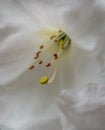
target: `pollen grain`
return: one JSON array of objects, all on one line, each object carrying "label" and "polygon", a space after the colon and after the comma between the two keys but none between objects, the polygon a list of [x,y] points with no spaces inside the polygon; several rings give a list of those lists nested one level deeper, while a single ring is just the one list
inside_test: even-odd
[{"label": "pollen grain", "polygon": [[42,45],[41,44],[40,49],[43,49],[44,47],[44,45]]},{"label": "pollen grain", "polygon": [[44,63],[43,62],[42,59],[39,63],[40,64]]},{"label": "pollen grain", "polygon": [[33,65],[29,67],[29,70],[31,70],[35,68],[35,66]]},{"label": "pollen grain", "polygon": [[54,56],[54,59],[58,59],[58,55],[56,54],[52,55]]},{"label": "pollen grain", "polygon": [[50,67],[51,65],[50,61],[46,66],[46,67]]}]

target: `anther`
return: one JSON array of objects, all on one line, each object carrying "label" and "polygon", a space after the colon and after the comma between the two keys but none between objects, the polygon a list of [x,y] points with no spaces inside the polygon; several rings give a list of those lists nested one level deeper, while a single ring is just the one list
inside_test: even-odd
[{"label": "anther", "polygon": [[55,35],[54,35],[50,37],[51,40],[57,36]]},{"label": "anther", "polygon": [[46,67],[50,67],[51,65],[50,61],[46,66]]},{"label": "anther", "polygon": [[39,57],[40,56],[36,56],[35,58],[34,56],[34,59],[38,59]]},{"label": "anther", "polygon": [[44,45],[42,45],[41,44],[40,49],[43,49],[44,47]]},{"label": "anther", "polygon": [[[39,47],[38,53],[37,51],[34,58],[34,59],[38,59],[37,63],[41,66],[42,63],[42,65],[44,64],[45,68],[46,67],[50,67],[48,68],[49,70],[51,66],[54,70],[53,70],[51,75],[50,77],[46,76],[46,75],[41,78],[40,80],[40,84],[48,84],[52,83],[56,76],[57,70],[59,69],[57,69],[58,67],[59,59],[64,51],[64,50],[70,46],[67,46],[71,44],[71,40],[67,34],[61,30],[58,30],[53,36],[52,34],[50,38],[49,36],[49,40],[51,40],[48,42],[54,42],[52,43],[57,44],[57,48],[53,48],[55,49],[54,53],[53,54],[51,50],[51,53],[52,57],[49,57],[49,54],[48,57],[49,58],[53,58],[49,60],[45,65],[44,62],[44,60],[42,59],[44,55],[42,51],[44,47],[44,46],[42,43]],[[35,68],[37,66],[31,65],[33,66],[29,67],[29,70],[31,70]],[[47,55],[46,53],[45,57]],[[55,63],[53,64],[52,62],[53,62]],[[53,46],[55,47],[55,45]],[[49,61],[51,60],[53,61]],[[57,49],[57,52],[56,50]]]},{"label": "anther", "polygon": [[58,59],[58,55],[56,54],[54,54],[54,59]]},{"label": "anther", "polygon": [[42,59],[39,63],[40,64],[44,63],[43,62]]},{"label": "anther", "polygon": [[39,51],[36,53],[36,57],[35,55],[34,59],[38,59],[39,57],[39,53],[40,55],[41,51]]},{"label": "anther", "polygon": [[31,70],[35,68],[35,66],[33,65],[29,67],[29,70]]},{"label": "anther", "polygon": [[38,55],[42,52],[40,51],[39,51],[35,54]]}]

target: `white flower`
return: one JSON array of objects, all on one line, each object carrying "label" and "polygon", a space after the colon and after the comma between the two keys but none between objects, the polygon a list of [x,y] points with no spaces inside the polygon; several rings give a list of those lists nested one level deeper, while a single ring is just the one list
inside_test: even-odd
[{"label": "white flower", "polygon": [[[0,0],[0,83],[1,87],[0,114],[0,120],[1,128],[6,127],[3,129],[24,130],[29,130],[33,129],[38,130],[62,130],[62,125],[60,122],[60,112],[56,105],[56,101],[59,94],[62,89],[81,87],[90,82],[96,82],[100,83],[104,82],[104,54],[105,44],[104,46],[105,34],[104,24],[105,22],[105,9],[104,11],[105,4],[104,0],[66,0],[62,1],[40,0],[21,0]],[[40,85],[39,81],[42,76],[49,76],[45,78],[45,83],[49,83],[45,86]],[[43,84],[42,79],[40,82]],[[58,63],[59,58],[60,62]],[[31,71],[28,69],[32,69]]]}]

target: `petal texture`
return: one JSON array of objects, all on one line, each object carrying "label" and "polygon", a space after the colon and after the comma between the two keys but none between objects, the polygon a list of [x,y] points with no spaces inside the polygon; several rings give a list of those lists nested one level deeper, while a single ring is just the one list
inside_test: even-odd
[{"label": "petal texture", "polygon": [[59,108],[61,109],[62,113],[61,118],[62,116],[62,123],[64,128],[62,129],[66,130],[70,130],[72,127],[72,130],[85,130],[83,129],[90,130],[104,130],[105,128],[105,122],[104,124],[105,116],[105,87],[99,84],[96,84],[93,83],[86,85],[85,88],[79,90],[67,91],[62,91],[61,96],[58,103],[59,103]]},{"label": "petal texture", "polygon": [[[66,85],[68,81],[68,85],[65,86],[72,86],[74,87],[79,86],[79,87],[89,82],[104,82],[104,74],[105,76],[104,72],[102,77],[102,68],[104,68],[105,64],[102,62],[104,62],[105,36],[105,27],[104,29],[105,21],[105,11],[104,6],[105,8],[105,2],[102,0],[101,1],[95,0],[73,0],[69,0],[65,1],[61,0],[56,5],[57,13],[56,13],[59,17],[61,27],[63,27],[63,30],[71,37],[73,44],[72,42],[71,48],[68,59],[69,59],[69,63],[65,62],[67,63],[68,70],[66,67],[66,69],[73,75],[71,76],[66,73],[66,77],[71,77],[68,79],[73,79],[71,80],[63,80],[62,85],[64,81]],[[65,76],[63,76],[62,79],[65,79]],[[72,72],[71,70],[70,68],[72,68]]]},{"label": "petal texture", "polygon": [[97,1],[99,0],[73,0],[68,0],[66,1],[60,1],[57,5],[58,9],[58,13],[61,17],[61,19],[60,19],[62,27],[64,27],[64,29],[71,37],[74,42],[85,49],[86,50],[91,51],[95,50],[96,51],[97,46],[101,44],[100,40],[105,39],[104,36],[105,38],[105,1],[103,0]]},{"label": "petal texture", "polygon": [[[53,19],[51,20],[48,19],[49,15],[52,19],[51,14],[52,12],[49,8],[49,11],[46,15],[46,8],[42,6],[43,5],[42,3],[44,2],[33,1],[27,2],[29,1],[21,1],[17,0],[15,1],[9,0],[8,2],[4,0],[5,1],[1,0],[0,3],[0,18],[1,16],[0,25],[0,84],[3,85],[11,81],[17,77],[27,69],[33,62],[33,58],[36,52],[38,47],[37,44],[38,43],[40,42],[39,38],[41,37],[37,36],[37,32],[38,30],[42,30],[46,28],[49,28],[49,23],[51,21],[53,27],[55,24]],[[42,12],[41,7],[43,7],[43,11]],[[4,6],[1,5],[6,5]],[[34,4],[34,8],[33,6]]]},{"label": "petal texture", "polygon": [[[26,72],[22,75],[15,81],[6,86],[5,87],[3,91],[4,94],[0,97],[0,123],[1,127],[7,127],[7,130],[10,128],[10,129],[17,130],[34,130],[32,129],[39,130],[54,130],[52,129],[58,130],[62,130],[59,117],[59,111],[56,105],[56,100],[60,92],[59,80],[57,78],[56,84],[53,84],[48,87],[49,86],[43,86],[38,84],[39,77],[35,78],[36,73],[38,73],[38,70],[35,74],[34,72],[32,73]],[[57,86],[55,85],[58,84]]]},{"label": "petal texture", "polygon": [[[22,14],[24,13],[19,13],[19,11],[15,7],[11,1],[3,1],[1,0],[0,3],[0,18],[1,16],[0,25],[0,84],[5,84],[15,78],[26,69],[32,60],[32,55],[34,55],[35,45],[34,29],[31,26],[33,22],[25,15]],[[34,51],[33,49],[34,47]],[[6,6],[3,6],[4,5]]]},{"label": "petal texture", "polygon": [[35,45],[34,32],[29,30],[25,31],[24,30],[13,34],[12,36],[4,40],[3,43],[0,48],[0,84],[5,84],[15,78],[20,74],[26,69],[27,69],[30,64],[33,61],[32,57],[34,54],[35,49]]},{"label": "petal texture", "polygon": [[[51,4],[51,1],[47,1],[47,5],[44,0],[44,2],[31,0],[32,1],[25,0],[21,1],[17,0],[12,1],[12,0],[7,1],[1,0],[1,5],[6,4],[1,9],[0,17],[2,18],[0,25],[1,30],[0,35],[0,67],[1,65],[0,74],[0,83],[4,84],[10,81],[15,78],[28,68],[28,67],[33,61],[34,52],[36,52],[37,48],[38,38],[35,31],[46,29],[60,27],[66,31],[72,38],[74,43],[72,45],[71,50],[68,56],[71,56],[67,59],[67,62],[63,61],[64,67],[61,66],[60,70],[59,77],[56,78],[55,82],[47,87],[43,87],[38,84],[40,78],[40,74],[38,70],[35,72],[29,73],[29,71],[25,71],[23,75],[22,75],[15,81],[6,86],[0,101],[0,120],[1,128],[5,129],[22,130],[29,130],[33,129],[38,130],[63,130],[59,120],[59,111],[55,104],[57,98],[61,89],[73,87],[85,87],[81,85],[88,83],[89,81],[93,81],[97,82],[101,74],[100,69],[101,61],[102,53],[100,53],[104,45],[103,40],[104,42],[104,1],[99,2],[95,0],[91,0],[87,1],[85,0],[63,1],[57,2],[57,4],[54,8]],[[101,97],[101,90],[97,91],[99,87],[95,87],[90,85],[89,87],[79,90],[79,92],[66,92],[60,96],[62,101],[58,104],[63,112],[62,118],[64,130],[74,130],[79,129],[81,130],[87,128],[87,130],[95,130],[100,127],[105,128],[104,123],[99,121],[104,120],[104,113],[103,116],[99,110],[96,115],[95,113],[96,109],[104,108],[103,99],[101,98],[104,94]],[[95,106],[92,101],[93,94],[95,98],[94,97]],[[91,122],[96,123],[96,125],[91,125]],[[98,52],[101,56],[96,56]],[[86,99],[82,99],[86,96]],[[89,112],[89,117],[87,116]],[[103,88],[102,92],[104,92]]]}]

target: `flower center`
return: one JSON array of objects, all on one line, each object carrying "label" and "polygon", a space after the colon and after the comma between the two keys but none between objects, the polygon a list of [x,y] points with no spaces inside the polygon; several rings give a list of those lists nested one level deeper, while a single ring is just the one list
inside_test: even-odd
[{"label": "flower center", "polygon": [[48,43],[48,45],[46,45],[46,43],[40,45],[38,52],[36,53],[34,58],[36,62],[36,65],[33,65],[29,67],[29,70],[33,70],[36,66],[40,65],[44,65],[44,67],[49,68],[50,68],[51,71],[53,67],[53,70],[50,77],[45,74],[45,75],[40,78],[40,84],[48,84],[52,82],[55,78],[56,75],[59,62],[59,60],[62,54],[66,49],[70,47],[71,43],[71,40],[68,35],[64,32],[60,30],[58,31],[56,33],[52,33],[54,34],[47,37],[49,37],[48,40],[49,38]]}]

